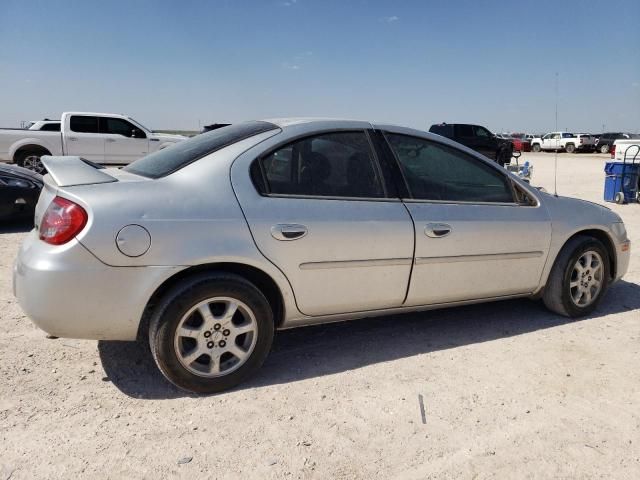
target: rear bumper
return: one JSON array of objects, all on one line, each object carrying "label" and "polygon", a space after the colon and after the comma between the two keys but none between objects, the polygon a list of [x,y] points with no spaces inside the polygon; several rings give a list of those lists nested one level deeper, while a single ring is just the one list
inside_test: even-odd
[{"label": "rear bumper", "polygon": [[183,267],[111,267],[102,263],[75,239],[62,246],[51,246],[39,240],[36,232],[32,231],[23,243],[14,266],[13,279],[14,293],[27,316],[40,328],[49,334],[61,337],[108,340],[135,340],[139,324],[145,307],[151,295],[162,282]]}]

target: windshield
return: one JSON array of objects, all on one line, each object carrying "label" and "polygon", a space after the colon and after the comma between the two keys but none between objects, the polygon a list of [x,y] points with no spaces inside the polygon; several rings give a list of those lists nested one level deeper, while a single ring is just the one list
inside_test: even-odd
[{"label": "windshield", "polygon": [[149,132],[153,132],[154,131],[150,129],[145,126],[138,121],[130,117],[127,117],[131,122],[141,127],[145,130]]},{"label": "windshield", "polygon": [[212,153],[237,142],[262,133],[280,128],[273,124],[261,121],[252,121],[225,127],[208,132],[174,144],[170,147],[160,150],[141,158],[127,166],[123,170],[149,178],[159,178],[170,174]]}]

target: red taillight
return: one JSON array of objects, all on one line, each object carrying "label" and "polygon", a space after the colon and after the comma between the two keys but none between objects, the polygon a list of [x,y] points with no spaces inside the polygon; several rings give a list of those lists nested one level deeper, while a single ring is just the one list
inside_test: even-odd
[{"label": "red taillight", "polygon": [[615,158],[616,146],[614,143],[610,148],[611,158],[613,159]]},{"label": "red taillight", "polygon": [[45,212],[42,219],[39,230],[39,238],[47,243],[55,245],[60,245],[66,243],[78,234],[83,229],[87,222],[88,217],[86,211],[79,205],[69,200],[57,196],[53,200]]}]

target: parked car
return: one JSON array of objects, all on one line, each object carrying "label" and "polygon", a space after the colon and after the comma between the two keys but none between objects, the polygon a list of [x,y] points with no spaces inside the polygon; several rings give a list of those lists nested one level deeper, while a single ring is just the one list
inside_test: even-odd
[{"label": "parked car", "polygon": [[630,138],[619,139],[615,140],[610,150],[611,159],[617,161],[636,162],[640,165],[640,135],[636,134],[630,134]]},{"label": "parked car", "polygon": [[513,141],[499,138],[484,127],[476,125],[466,124],[451,124],[441,123],[430,126],[429,132],[443,136],[468,147],[478,152],[495,161],[502,166],[510,161],[514,148]]},{"label": "parked car", "polygon": [[0,220],[4,221],[18,219],[33,217],[35,207],[43,185],[42,176],[32,171],[13,165],[0,163]]},{"label": "parked car", "polygon": [[604,154],[609,153],[609,151],[616,140],[629,139],[633,139],[634,134],[619,132],[608,132],[604,133],[600,136],[596,147],[599,152]]},{"label": "parked car", "polygon": [[157,366],[170,381],[188,391],[210,393],[235,386],[259,368],[269,352],[275,330],[327,322],[518,297],[542,298],[551,311],[573,318],[593,312],[609,285],[627,272],[630,245],[622,220],[615,212],[590,202],[548,195],[528,185],[486,157],[445,137],[402,127],[354,121],[280,119],[236,124],[208,132],[143,158],[122,169],[100,168],[77,157],[43,157],[49,173],[36,210],[36,228],[23,241],[14,270],[14,291],[23,310],[39,327],[54,336],[94,339],[129,340],[147,337]]},{"label": "parked car", "polygon": [[565,151],[568,153],[573,153],[580,150],[585,150],[587,151],[592,148],[594,143],[592,138],[590,136],[583,134],[579,137],[572,133],[568,132],[552,132],[540,137],[534,138],[531,142],[531,147],[533,152],[548,151]]},{"label": "parked car", "polygon": [[575,151],[582,152],[592,152],[595,150],[596,138],[590,134],[586,133],[578,133],[574,134],[577,141],[575,147]]},{"label": "parked car", "polygon": [[129,117],[123,115],[113,114],[78,112],[65,112],[61,118],[61,131],[0,129],[0,160],[8,161],[40,173],[45,172],[40,159],[44,155],[69,155],[80,156],[95,163],[116,164],[127,164],[149,153],[164,148],[188,137],[155,133]]},{"label": "parked car", "polygon": [[513,143],[515,151],[526,152],[531,151],[531,142],[527,139],[525,134],[514,133],[509,136],[509,140]]}]

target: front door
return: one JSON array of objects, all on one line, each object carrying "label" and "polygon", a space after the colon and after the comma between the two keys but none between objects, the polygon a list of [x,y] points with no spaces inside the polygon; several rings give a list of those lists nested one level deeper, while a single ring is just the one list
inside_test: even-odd
[{"label": "front door", "polygon": [[64,135],[65,155],[78,156],[94,162],[102,163],[104,159],[105,141],[104,137],[100,132],[98,116],[78,115],[73,115],[69,117],[69,128],[65,130]]},{"label": "front door", "polygon": [[405,298],[411,269],[414,241],[412,221],[401,201],[390,195],[365,130],[313,134],[278,147],[255,160],[250,168],[256,186],[243,184],[247,162],[235,161],[232,171],[232,180],[258,249],[286,275],[292,287],[299,311],[311,316],[379,309],[400,306]]},{"label": "front door", "polygon": [[414,264],[406,306],[423,305],[498,297],[533,292],[538,286],[550,243],[551,225],[547,212],[537,204],[532,195],[517,203],[508,173],[466,153],[452,147],[425,139],[387,132],[386,137],[400,165],[412,198],[405,202],[415,223],[416,244]]},{"label": "front door", "polygon": [[105,163],[114,164],[127,164],[146,155],[148,152],[149,143],[145,133],[141,129],[124,119],[120,118],[105,117],[101,119],[102,124],[101,129],[104,134],[105,140]]}]

